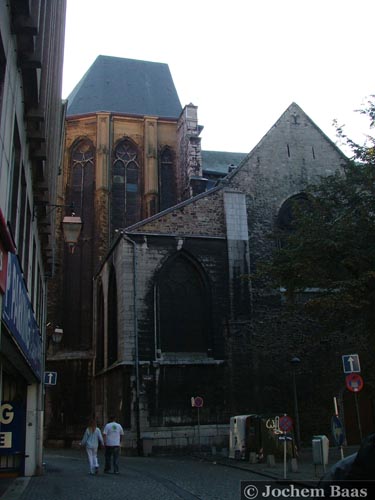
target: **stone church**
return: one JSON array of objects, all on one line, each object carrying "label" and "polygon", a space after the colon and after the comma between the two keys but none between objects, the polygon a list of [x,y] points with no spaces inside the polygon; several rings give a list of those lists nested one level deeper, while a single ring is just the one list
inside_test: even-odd
[{"label": "stone church", "polygon": [[[196,106],[190,104],[182,108],[167,64],[99,56],[69,97],[66,123],[64,163],[60,178],[60,203],[74,210],[83,220],[83,232],[73,254],[61,245],[56,248],[55,278],[51,281],[50,322],[64,329],[62,344],[49,343],[47,367],[58,372],[59,383],[47,392],[47,439],[77,440],[88,416],[94,413],[101,424],[113,413],[127,430],[126,446],[140,450],[142,441],[151,442],[154,448],[205,445],[227,446],[229,417],[240,414],[276,415],[294,412],[292,380],[295,375],[302,442],[309,442],[313,434],[329,434],[333,395],[337,397],[344,418],[349,442],[358,440],[352,399],[345,389],[340,357],[350,351],[359,352],[364,367],[369,373],[370,353],[354,339],[329,337],[313,322],[289,313],[284,303],[283,290],[267,290],[262,284],[251,279],[259,260],[271,254],[274,244],[269,235],[276,224],[282,224],[294,199],[302,195],[306,185],[343,168],[348,159],[296,104],[292,103],[250,154],[202,151]],[[359,401],[363,429],[374,427],[374,388],[370,379]],[[192,396],[204,400],[201,408],[192,407]],[[294,356],[302,360],[293,374],[291,360]]]}]

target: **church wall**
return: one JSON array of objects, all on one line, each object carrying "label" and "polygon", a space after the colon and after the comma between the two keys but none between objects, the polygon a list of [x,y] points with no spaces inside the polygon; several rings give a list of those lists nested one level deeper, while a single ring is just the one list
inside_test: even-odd
[{"label": "church wall", "polygon": [[[225,408],[223,393],[225,386],[225,333],[229,315],[228,302],[228,287],[226,243],[225,239],[181,238],[167,236],[127,234],[137,245],[136,291],[138,338],[141,382],[147,386],[146,396],[141,397],[141,410],[142,428],[146,430],[154,425],[160,425],[163,420],[163,411],[155,409],[157,393],[156,383],[161,374],[165,377],[174,370],[181,370],[181,359],[177,356],[176,363],[167,363],[164,367],[163,354],[157,350],[158,346],[155,341],[157,334],[155,320],[155,300],[154,287],[160,270],[167,260],[178,252],[184,252],[200,264],[207,276],[211,294],[210,306],[211,326],[210,351],[206,354],[211,360],[208,364],[203,360],[188,361],[191,380],[199,380],[198,374],[204,374],[204,380],[211,380],[211,389],[206,388],[205,396],[211,401],[205,411],[206,416],[202,415],[202,422],[220,418]],[[119,337],[118,342],[119,350],[118,363],[128,365],[134,373],[135,338],[134,333],[134,306],[133,297],[134,289],[133,244],[121,237],[111,257],[101,270],[100,277],[104,290],[107,289],[109,270],[113,263],[116,269],[118,293],[118,327]],[[179,425],[192,423],[192,411],[188,399],[185,412],[176,412],[174,419]],[[104,377],[104,387],[108,382],[109,376],[121,379],[121,371],[111,369]],[[113,408],[114,402],[109,400],[111,395],[106,390],[106,405]],[[171,388],[170,398],[173,406],[174,394]]]},{"label": "church wall", "polygon": [[[147,360],[156,360],[154,308],[154,284],[159,271],[168,258],[180,251],[186,252],[200,263],[207,275],[211,287],[213,332],[215,351],[214,356],[222,358],[224,353],[223,340],[223,326],[228,317],[227,286],[228,280],[226,268],[227,257],[225,240],[219,239],[181,238],[143,235],[142,237],[131,235],[132,239],[137,242],[137,309],[140,359]],[[122,240],[117,247],[112,260],[116,270],[118,287],[118,316],[120,336],[119,341],[119,360],[131,361],[134,348],[133,257],[133,247],[131,243]],[[109,268],[108,262],[102,272],[103,285],[106,285]]]},{"label": "church wall", "polygon": [[[261,283],[252,280],[252,314],[247,323],[234,322],[230,324],[230,333],[228,345],[233,391],[233,404],[241,411],[247,411],[240,394],[244,395],[248,410],[263,413],[284,411],[294,416],[291,359],[296,355],[302,360],[296,371],[302,439],[308,442],[313,434],[330,434],[330,420],[333,408],[332,399],[334,395],[339,398],[342,411],[345,391],[345,381],[342,371],[341,356],[349,352],[360,352],[361,359],[368,359],[365,339],[354,339],[342,332],[327,334],[316,322],[287,307],[283,295],[276,290],[266,289]],[[274,248],[269,236],[274,226],[278,212],[283,202],[290,197],[301,192],[306,184],[318,180],[320,176],[332,174],[343,166],[346,160],[344,156],[306,116],[298,115],[298,109],[292,106],[249,155],[240,169],[230,177],[230,187],[246,193],[248,218],[251,273],[256,271],[259,260],[268,257]],[[245,380],[252,380],[251,384],[240,383]],[[355,426],[355,418],[350,424]]]},{"label": "church wall", "polygon": [[[69,149],[77,138],[83,137],[87,137],[95,143],[96,143],[97,123],[97,119],[95,115],[91,115],[86,117],[77,119],[69,119],[66,121],[65,134],[65,154],[67,158],[69,154]],[[65,167],[68,165],[64,165],[64,173],[66,173],[68,169]]]},{"label": "church wall", "polygon": [[210,237],[226,237],[225,221],[222,198],[223,196],[222,191],[218,189],[214,189],[203,196],[198,196],[191,200],[166,211],[159,215],[147,221],[137,228],[131,229],[134,232],[180,235],[190,235]]},{"label": "church wall", "polygon": [[[116,269],[118,310],[118,360],[110,367],[106,366],[97,379],[102,392],[96,403],[105,420],[106,411],[126,412],[118,415],[128,420],[134,407],[135,325],[138,333],[140,380],[142,389],[141,406],[142,430],[168,422],[169,426],[193,423],[190,409],[173,413],[173,396],[179,396],[177,388],[172,388],[169,395],[171,406],[167,421],[157,405],[160,380],[176,375],[176,379],[190,378],[199,382],[199,378],[214,379],[221,385],[221,392],[213,387],[208,399],[217,397],[218,408],[227,412],[227,416],[244,413],[273,414],[288,413],[293,416],[292,372],[291,357],[298,356],[302,360],[296,371],[299,398],[302,438],[308,442],[313,434],[329,433],[329,420],[332,413],[332,396],[344,393],[340,361],[345,348],[360,353],[361,359],[368,360],[370,355],[353,339],[338,335],[328,337],[316,323],[288,309],[279,290],[267,290],[258,282],[239,275],[254,272],[260,259],[269,256],[273,248],[269,235],[274,226],[278,211],[286,199],[301,192],[308,183],[342,168],[346,158],[304,114],[297,105],[292,105],[249,155],[239,169],[235,171],[217,188],[197,196],[131,227],[116,243],[99,274],[103,283],[105,310],[108,306],[108,283],[111,265]],[[176,356],[175,365],[158,351],[155,288],[162,266],[177,252],[184,252],[202,267],[207,276],[211,291],[211,306],[212,350],[209,362]],[[110,160],[111,146],[126,135],[136,142],[143,156],[150,154],[149,168],[156,170],[155,149],[165,145],[176,146],[176,123],[151,119],[147,121],[157,127],[157,133],[152,133],[152,146],[149,151],[144,136],[145,121],[135,118],[115,117],[107,152],[103,151],[102,193],[96,195],[96,207],[100,211],[106,208],[105,164],[104,155]],[[71,145],[75,137],[86,135],[94,141],[97,135],[96,122],[88,116],[80,124],[70,120],[67,132],[67,146]],[[122,410],[118,401],[121,385],[126,403]],[[104,215],[99,225],[104,235],[108,228]],[[149,191],[151,201],[157,180],[154,176]],[[223,201],[234,202],[232,214]],[[236,230],[236,218],[240,215],[243,223]],[[241,310],[237,307],[240,294],[243,298]],[[134,309],[134,293],[136,293],[136,316]],[[106,317],[105,336],[109,335]],[[210,419],[208,410],[202,417]],[[242,233],[245,225],[248,239]],[[134,432],[134,410],[131,423]]]},{"label": "church wall", "polygon": [[333,145],[307,116],[301,112],[298,106],[292,105],[276,123],[249,155],[241,168],[231,176],[230,184],[232,188],[236,188],[247,193],[248,205],[251,261],[263,255],[270,247],[267,235],[272,230],[275,219],[282,204],[286,199],[301,192],[307,184],[318,181],[319,177],[329,175],[342,168],[346,161],[344,155]]},{"label": "church wall", "polygon": [[117,144],[117,141],[125,137],[130,137],[143,151],[144,124],[143,119],[137,118],[117,116],[112,117],[113,123],[113,144]]},{"label": "church wall", "polygon": [[175,151],[177,146],[176,129],[176,122],[161,121],[159,118],[158,123],[158,143],[159,147],[167,145],[171,146]]}]

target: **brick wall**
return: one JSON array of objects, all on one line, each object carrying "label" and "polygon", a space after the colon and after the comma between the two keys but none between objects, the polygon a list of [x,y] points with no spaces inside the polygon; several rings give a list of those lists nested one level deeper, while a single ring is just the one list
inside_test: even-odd
[{"label": "brick wall", "polygon": [[166,234],[186,236],[192,235],[196,236],[213,237],[225,237],[226,233],[222,196],[222,190],[217,188],[191,199],[161,213],[131,228],[130,232],[145,233]]}]

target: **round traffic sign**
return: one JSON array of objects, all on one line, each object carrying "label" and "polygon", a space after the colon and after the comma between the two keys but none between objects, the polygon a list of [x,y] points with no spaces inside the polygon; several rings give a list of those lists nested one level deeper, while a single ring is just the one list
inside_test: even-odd
[{"label": "round traffic sign", "polygon": [[279,418],[279,427],[282,431],[287,432],[291,431],[293,426],[293,423],[292,418],[287,415],[284,415]]},{"label": "round traffic sign", "polygon": [[203,407],[204,402],[202,397],[198,396],[191,398],[193,408],[194,407],[199,408]]},{"label": "round traffic sign", "polygon": [[345,381],[346,379],[346,386],[350,391],[354,392],[358,392],[362,390],[363,388],[364,383],[362,377],[357,373],[350,373],[350,374],[346,376]]}]

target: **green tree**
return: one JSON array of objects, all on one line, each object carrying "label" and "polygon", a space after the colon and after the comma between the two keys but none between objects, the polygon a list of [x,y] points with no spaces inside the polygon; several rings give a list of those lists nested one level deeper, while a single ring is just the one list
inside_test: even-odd
[{"label": "green tree", "polygon": [[[283,229],[276,230],[273,236],[279,244],[270,261],[261,265],[260,274],[271,280],[272,285],[282,286],[285,290],[288,302],[296,307],[303,307],[316,318],[333,328],[344,327],[359,327],[368,331],[374,330],[375,310],[375,139],[369,135],[365,145],[359,145],[346,136],[343,127],[336,127],[338,136],[350,146],[353,152],[353,157],[342,171],[321,179],[319,183],[306,187],[306,202],[294,204],[292,221],[287,230]],[[375,118],[375,101],[373,96],[361,112],[370,118],[370,127],[374,128]],[[302,301],[296,299],[303,297]]]}]

